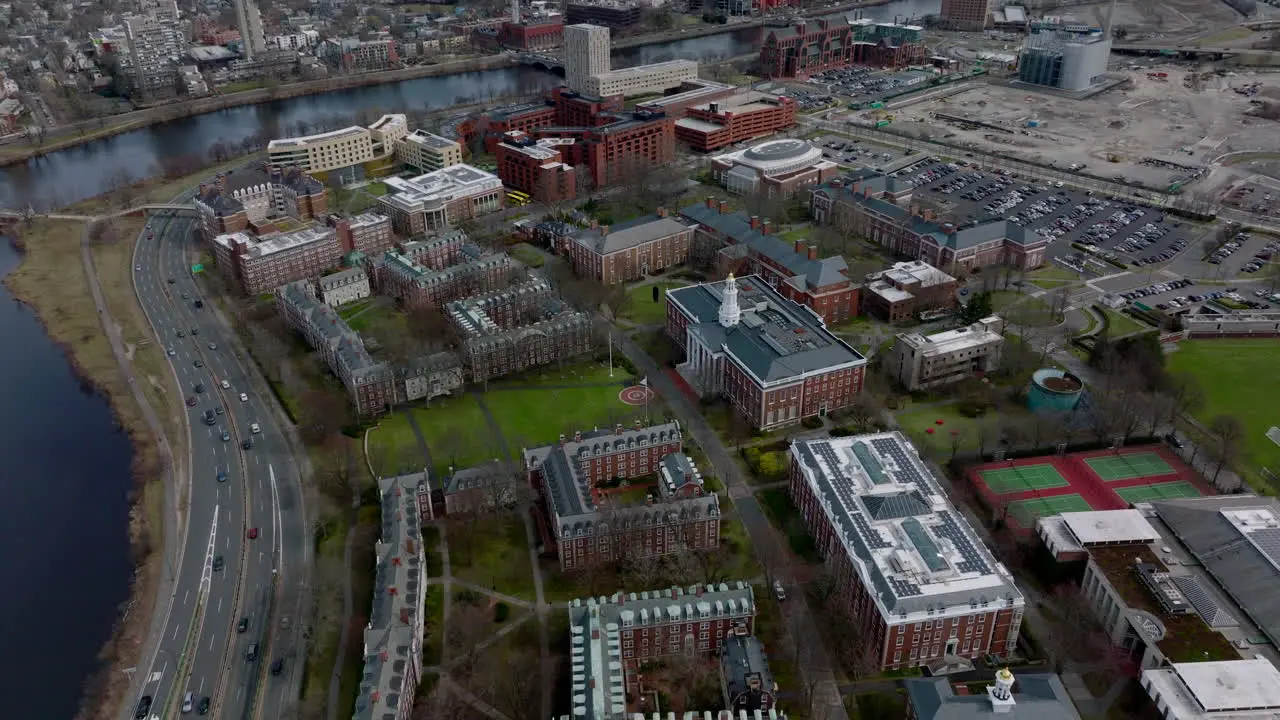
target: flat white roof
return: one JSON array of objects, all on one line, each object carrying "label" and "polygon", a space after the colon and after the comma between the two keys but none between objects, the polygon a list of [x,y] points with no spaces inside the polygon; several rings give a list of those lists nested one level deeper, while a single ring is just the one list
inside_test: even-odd
[{"label": "flat white roof", "polygon": [[602,81],[623,78],[628,76],[657,74],[669,70],[692,68],[696,75],[697,67],[697,62],[688,60],[673,60],[652,64],[635,66],[626,68],[612,70],[593,76]]},{"label": "flat white roof", "polygon": [[1148,670],[1143,673],[1144,684],[1151,686],[1148,693],[1159,696],[1172,711],[1169,716],[1185,720],[1192,718],[1274,718],[1280,709],[1280,671],[1265,658],[1256,657],[1251,659],[1224,661],[1184,663],[1174,663],[1171,668]]},{"label": "flat white roof", "polygon": [[867,290],[877,295],[889,302],[899,302],[911,299],[912,295],[909,291],[900,290],[894,286],[884,281],[874,281],[867,286]]},{"label": "flat white roof", "polygon": [[1146,519],[1140,510],[1133,509],[1119,510],[1067,512],[1061,514],[1064,523],[1082,546],[1106,543],[1151,543],[1160,541],[1160,535]]},{"label": "flat white roof", "polygon": [[725,129],[726,126],[724,126],[693,118],[681,118],[676,121],[676,126],[685,127],[696,131],[708,133]]},{"label": "flat white roof", "polygon": [[368,129],[358,126],[349,127],[323,133],[291,138],[277,139],[269,142],[268,150],[304,147],[308,144],[314,142],[333,139],[345,136],[354,136],[368,133]]}]

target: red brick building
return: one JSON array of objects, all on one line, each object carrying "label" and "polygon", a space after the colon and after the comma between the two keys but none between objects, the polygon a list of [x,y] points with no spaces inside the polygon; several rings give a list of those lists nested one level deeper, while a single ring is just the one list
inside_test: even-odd
[{"label": "red brick building", "polygon": [[574,128],[603,125],[615,122],[617,118],[606,116],[605,113],[620,113],[623,108],[622,97],[600,99],[579,94],[566,87],[559,87],[550,91],[542,102],[510,106],[483,113],[460,123],[458,127],[459,136],[467,147],[475,147],[482,142],[485,153],[493,153],[509,132],[517,131],[536,137],[535,129],[552,126]]},{"label": "red brick building", "polygon": [[789,492],[836,583],[833,596],[845,600],[843,620],[854,624],[869,654],[882,670],[897,669],[962,658],[976,659],[988,654],[1005,656],[1015,651],[1025,602],[1009,571],[997,562],[960,513],[956,511],[914,447],[899,432],[792,442]]},{"label": "red brick building", "polygon": [[330,223],[334,228],[343,253],[357,251],[369,256],[374,256],[392,248],[395,241],[390,218],[376,213],[368,212],[352,218],[331,217]]},{"label": "red brick building", "polygon": [[298,220],[309,220],[327,213],[327,192],[323,184],[295,168],[283,169],[264,164],[217,175],[212,183],[200,185],[192,201],[200,217],[202,237],[208,242],[218,235],[248,230],[261,233],[271,232],[270,219],[282,216]]},{"label": "red brick building", "polygon": [[900,67],[924,62],[928,52],[921,38],[922,28],[918,26],[881,23],[865,20],[838,23],[819,19],[812,23],[800,22],[789,28],[770,31],[760,51],[760,64],[769,77],[805,77],[831,69],[843,68],[853,64],[883,67]]},{"label": "red brick building", "polygon": [[805,417],[822,416],[849,405],[862,388],[866,359],[841,339],[827,331],[821,319],[809,309],[783,297],[757,275],[737,280],[731,274],[727,280],[667,291],[666,333],[685,353],[686,360],[677,367],[683,378],[704,397],[724,396],[756,428],[768,430],[798,423]]},{"label": "red brick building", "polygon": [[796,104],[793,98],[750,92],[734,96],[726,100],[712,102],[687,108],[685,117],[675,121],[676,139],[699,152],[709,152],[736,143],[771,134],[780,130],[792,127],[796,124]]},{"label": "red brick building", "polygon": [[873,314],[882,320],[893,323],[909,320],[917,313],[950,310],[958,305],[958,284],[955,278],[921,261],[898,262],[890,269],[868,276],[868,282],[862,295],[863,308],[869,314]]},{"label": "red brick building", "polygon": [[562,238],[556,244],[556,250],[569,257],[579,276],[591,278],[602,284],[608,285],[640,279],[649,274],[683,264],[686,260],[695,227],[670,216],[665,208],[659,208],[655,215],[643,216],[615,226],[593,225]]},{"label": "red brick building", "polygon": [[563,22],[560,17],[540,18],[526,20],[518,23],[506,22],[501,26],[498,35],[499,44],[503,47],[524,50],[546,50],[559,47],[563,40]]},{"label": "red brick building", "polygon": [[498,167],[497,172],[505,187],[529,194],[533,200],[544,203],[554,203],[576,199],[577,170],[566,162],[566,155],[572,157],[573,139],[547,138],[536,141],[518,130],[507,134],[506,139],[496,146],[495,158]]},{"label": "red brick building", "polygon": [[629,506],[610,503],[606,512],[602,507],[605,492],[625,481],[658,475],[663,459],[682,450],[682,432],[675,422],[650,427],[616,428],[563,436],[558,444],[523,451],[524,463],[530,485],[540,494],[541,530],[548,545],[555,548],[564,571],[632,557],[654,557],[686,550],[718,547],[719,540],[719,509],[717,497],[697,484],[697,491],[668,494],[660,482],[646,504]]},{"label": "red brick building", "polygon": [[698,224],[699,239],[727,246],[721,252],[723,268],[737,273],[758,275],[784,298],[807,307],[828,323],[841,323],[857,315],[859,311],[860,284],[848,277],[849,267],[842,256],[819,258],[817,246],[806,247],[803,241],[788,243],[775,235],[770,221],[740,212],[730,213],[727,204],[709,197],[702,203],[681,209],[681,216]]}]

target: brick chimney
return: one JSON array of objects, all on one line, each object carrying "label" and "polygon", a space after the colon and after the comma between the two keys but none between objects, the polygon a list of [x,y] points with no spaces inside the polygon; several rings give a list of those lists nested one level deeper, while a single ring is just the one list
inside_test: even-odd
[{"label": "brick chimney", "polygon": [[574,436],[574,441],[577,442],[581,442],[582,436],[581,431],[575,431]]},{"label": "brick chimney", "polygon": [[634,424],[634,428],[637,430],[641,430],[643,426],[642,425],[641,420],[637,419],[636,419]]},{"label": "brick chimney", "polygon": [[710,209],[714,209],[716,205],[715,204],[715,200],[713,196],[707,196],[705,199],[705,204],[706,208]]},{"label": "brick chimney", "polygon": [[750,228],[754,230],[760,228],[760,218],[754,215],[750,217],[749,224]]},{"label": "brick chimney", "polygon": [[772,230],[772,224],[770,219],[766,218],[762,221],[761,227],[763,234],[770,234]]},{"label": "brick chimney", "polygon": [[854,181],[851,186],[853,194],[858,194],[861,189],[861,183],[858,181]]},{"label": "brick chimney", "polygon": [[615,434],[620,436],[623,432],[623,425],[619,423],[615,425]]},{"label": "brick chimney", "polygon": [[610,229],[609,225],[600,225],[599,229],[602,236],[607,236]]},{"label": "brick chimney", "polygon": [[795,240],[793,248],[796,254],[802,254],[804,251],[804,245],[805,245],[803,240]]},{"label": "brick chimney", "polygon": [[719,201],[719,210],[720,214],[729,214],[729,207],[727,201]]},{"label": "brick chimney", "polygon": [[818,247],[815,245],[811,245],[808,249],[808,260],[817,260],[818,256]]},{"label": "brick chimney", "polygon": [[566,435],[562,433],[559,436],[559,443],[560,445],[564,445],[566,441]]},{"label": "brick chimney", "polygon": [[657,218],[668,218],[668,212],[665,207],[658,207],[657,210]]},{"label": "brick chimney", "polygon": [[945,223],[942,227],[943,233],[949,236],[955,233],[955,226],[950,223]]}]

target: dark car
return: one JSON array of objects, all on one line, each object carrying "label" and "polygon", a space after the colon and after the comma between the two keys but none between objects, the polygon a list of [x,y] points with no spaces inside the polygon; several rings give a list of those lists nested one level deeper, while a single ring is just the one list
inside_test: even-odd
[{"label": "dark car", "polygon": [[152,697],[149,695],[144,695],[139,702],[135,712],[135,718],[138,720],[145,720],[147,717],[152,704]]},{"label": "dark car", "polygon": [[246,618],[241,618],[238,623],[237,628],[237,633],[243,633],[247,631],[249,624],[249,620],[246,616]]},{"label": "dark car", "polygon": [[252,438],[246,438],[241,442],[242,449],[247,450],[252,448]]},{"label": "dark car", "polygon": [[194,367],[199,368],[203,368],[204,364],[202,360],[198,359],[194,361]]},{"label": "dark car", "polygon": [[1166,442],[1174,448],[1181,449],[1185,447],[1184,443],[1177,437],[1175,433],[1171,432],[1165,435]]},{"label": "dark car", "polygon": [[219,555],[220,556],[215,556],[212,562],[212,569],[215,571],[221,571],[224,566],[224,561],[223,557]]},{"label": "dark car", "polygon": [[198,299],[194,301],[194,307],[198,309],[204,307],[204,303],[202,300]]},{"label": "dark car", "polygon": [[188,407],[193,407],[197,404],[197,400],[194,396],[190,396],[185,400]]},{"label": "dark car", "polygon": [[225,470],[219,470],[217,474],[217,481],[221,483],[227,481],[227,474]]},{"label": "dark car", "polygon": [[249,647],[245,655],[245,657],[248,662],[252,662],[257,659],[259,652],[259,645],[256,643],[252,643]]},{"label": "dark car", "polygon": [[279,658],[273,661],[270,667],[270,671],[273,676],[277,676],[281,675],[283,668],[283,659]]},{"label": "dark car", "polygon": [[210,708],[210,699],[207,695],[200,700],[200,701],[197,707],[198,714],[202,715],[206,715]]},{"label": "dark car", "polygon": [[199,329],[194,327],[191,330],[191,336],[195,336],[199,335]]},{"label": "dark car", "polygon": [[196,384],[194,388],[195,392],[198,393],[204,393],[205,389],[203,385],[204,384]]},{"label": "dark car", "polygon": [[175,284],[176,280],[172,277],[171,277],[167,279],[168,284]]}]

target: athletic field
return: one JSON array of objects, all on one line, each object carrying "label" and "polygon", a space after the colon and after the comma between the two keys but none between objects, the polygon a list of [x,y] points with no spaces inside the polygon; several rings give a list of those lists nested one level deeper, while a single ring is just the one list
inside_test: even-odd
[{"label": "athletic field", "polygon": [[1201,497],[1201,493],[1195,486],[1186,481],[1174,481],[1169,482],[1114,488],[1114,492],[1128,503],[1137,503],[1168,499]]},{"label": "athletic field", "polygon": [[1066,494],[1042,498],[1032,498],[1013,501],[1006,504],[1006,509],[1009,515],[1021,527],[1029,530],[1034,528],[1036,520],[1040,517],[1055,515],[1064,512],[1090,511],[1094,509],[1080,494]]},{"label": "athletic field", "polygon": [[1153,452],[1134,453],[1092,457],[1085,459],[1089,467],[1105,482],[1114,482],[1146,477],[1176,474],[1174,468],[1160,456]]},{"label": "athletic field", "polygon": [[1001,495],[1028,491],[1049,489],[1069,486],[1068,482],[1051,463],[1033,465],[1025,465],[994,469],[980,470],[980,476],[992,492]]}]

